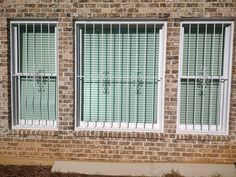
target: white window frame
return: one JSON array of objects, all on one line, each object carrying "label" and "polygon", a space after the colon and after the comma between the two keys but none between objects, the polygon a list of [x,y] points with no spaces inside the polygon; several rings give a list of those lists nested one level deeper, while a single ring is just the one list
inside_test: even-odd
[{"label": "white window frame", "polygon": [[[180,37],[179,60],[179,66],[178,71],[179,69],[178,79],[177,112],[177,127],[176,132],[179,134],[203,134],[224,135],[228,135],[229,129],[229,122],[230,100],[231,88],[232,66],[233,47],[234,27],[234,22],[229,20],[221,21],[223,20],[211,20],[209,21],[205,20],[201,20],[191,21],[185,20],[181,22],[180,23]],[[224,99],[223,103],[224,105],[221,111],[220,110],[222,116],[220,119],[220,125],[216,127],[217,126],[209,125],[200,125],[184,124],[180,124],[180,110],[181,88],[182,70],[183,48],[184,33],[184,29],[183,25],[186,24],[218,24],[222,25],[226,24],[230,25],[225,28],[225,35],[224,37],[225,41],[224,46],[225,44],[224,51],[224,70],[223,77],[226,78],[226,85],[225,83],[221,84],[221,89],[223,84],[224,88],[220,90],[225,90],[224,94],[223,95]]]},{"label": "white window frame", "polygon": [[[75,23],[75,115],[74,119],[75,123],[75,130],[82,130],[111,131],[138,131],[149,132],[153,131],[158,132],[163,132],[164,126],[164,100],[165,78],[166,52],[167,27],[167,21],[139,20],[121,20],[123,21],[115,20],[110,21],[108,20],[105,21],[101,20],[77,20]],[[151,24],[162,25],[162,28],[160,30],[160,36],[159,59],[159,75],[160,85],[157,94],[159,92],[158,97],[157,124],[138,123],[134,123],[104,122],[106,123],[100,122],[89,122],[81,121],[81,115],[78,115],[78,109],[81,109],[81,107],[78,108],[78,95],[81,95],[81,89],[77,87],[78,70],[82,70],[80,68],[77,70],[78,66],[81,67],[81,58],[80,54],[78,50],[81,50],[81,44],[78,44],[80,32],[78,26],[78,25],[82,24],[121,24],[119,25],[126,24]]]},{"label": "white window frame", "polygon": [[[58,70],[58,39],[58,29],[57,25],[58,23],[57,21],[45,20],[12,20],[14,21],[10,21],[10,43],[11,49],[10,47],[11,57],[11,128],[14,129],[33,129],[54,130],[58,128],[58,97],[59,99],[58,84],[59,79]],[[17,69],[18,53],[17,41],[13,41],[14,39],[18,39],[17,27],[14,27],[14,25],[19,25],[22,24],[51,24],[55,24],[55,73],[56,81],[56,119],[55,121],[47,120],[19,120],[19,118],[17,114],[16,116],[15,107],[20,103],[15,103],[14,93],[14,82],[13,77],[16,77],[13,75],[22,75],[18,73],[17,74]]]}]

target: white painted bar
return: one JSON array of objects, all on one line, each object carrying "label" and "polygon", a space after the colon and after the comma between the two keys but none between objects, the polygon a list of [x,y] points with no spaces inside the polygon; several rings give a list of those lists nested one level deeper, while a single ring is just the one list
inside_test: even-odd
[{"label": "white painted bar", "polygon": [[214,23],[213,26],[214,24],[213,29],[213,35],[212,44],[212,48],[211,63],[210,61],[211,65],[210,75],[211,79],[210,86],[209,85],[210,93],[209,108],[209,115],[208,113],[209,117],[209,123],[208,121],[209,125],[209,132],[211,129],[211,120],[212,118],[211,119],[212,112],[212,108],[211,110],[212,104],[212,90],[213,84],[212,86],[213,82],[213,78],[212,80],[213,75],[212,71],[212,67],[214,67],[214,59],[213,61],[214,57],[214,53],[215,49],[214,51],[215,44],[214,46],[215,40],[215,30],[216,26]]}]

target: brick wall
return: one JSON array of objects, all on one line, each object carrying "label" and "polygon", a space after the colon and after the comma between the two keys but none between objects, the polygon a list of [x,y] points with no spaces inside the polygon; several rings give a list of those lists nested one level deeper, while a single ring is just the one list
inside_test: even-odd
[{"label": "brick wall", "polygon": [[[208,135],[179,135],[175,134],[176,130],[178,62],[180,21],[180,17],[198,17],[207,18],[236,17],[236,0],[136,0],[33,0],[0,0],[0,116],[0,156],[23,157],[30,157],[67,159],[135,162],[162,162],[166,161],[179,162],[202,162],[225,163],[232,163],[236,161],[236,55],[236,37],[234,37],[234,44],[232,86],[230,116],[229,136],[224,136],[216,135],[212,136]],[[164,133],[117,132],[81,131],[74,131],[73,125],[74,105],[74,60],[73,31],[74,25],[73,21],[75,17],[93,18],[167,18],[168,22],[165,92],[165,106]],[[58,119],[59,127],[57,131],[25,130],[13,130],[9,128],[10,122],[10,79],[9,24],[10,18],[58,18],[59,36],[58,42],[59,46],[59,115]]]}]

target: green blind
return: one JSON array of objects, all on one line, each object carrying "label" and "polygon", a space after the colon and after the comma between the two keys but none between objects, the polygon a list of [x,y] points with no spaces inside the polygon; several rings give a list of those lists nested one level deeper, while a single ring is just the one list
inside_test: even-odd
[{"label": "green blind", "polygon": [[220,78],[223,77],[223,71],[224,35],[224,26],[220,24],[188,24],[183,26],[184,28],[183,49],[181,85],[180,88],[181,89],[180,108],[180,124],[201,125],[219,125],[220,119],[220,104],[222,100],[220,99],[221,95],[221,83]]},{"label": "green blind", "polygon": [[82,121],[103,122],[118,122],[141,123],[155,123],[157,115],[157,93],[158,81],[157,81],[159,54],[159,28],[152,25],[138,25],[138,29],[136,25],[114,25],[91,25],[81,26],[80,29],[82,32],[82,76],[84,76],[82,82]]},{"label": "green blind", "polygon": [[19,24],[18,27],[18,43],[19,56],[17,66],[18,64],[18,72],[22,74],[18,80],[18,91],[19,109],[20,119],[25,120],[56,120],[56,79],[55,56],[56,47],[55,38],[55,24]]}]

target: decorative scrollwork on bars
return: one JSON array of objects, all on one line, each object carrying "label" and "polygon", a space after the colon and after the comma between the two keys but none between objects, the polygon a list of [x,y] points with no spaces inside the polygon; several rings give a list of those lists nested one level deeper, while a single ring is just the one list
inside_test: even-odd
[{"label": "decorative scrollwork on bars", "polygon": [[46,78],[45,78],[41,76],[43,72],[45,75],[45,70],[40,70],[34,74],[36,74],[36,76],[35,77],[38,88],[38,92],[45,92],[45,86],[47,82],[46,83]]},{"label": "decorative scrollwork on bars", "polygon": [[105,71],[102,73],[102,77],[103,91],[104,94],[109,94],[109,88],[111,84],[110,77],[109,78],[110,73]]},{"label": "decorative scrollwork on bars", "polygon": [[197,83],[198,88],[200,88],[200,94],[202,97],[203,93],[204,95],[206,94],[202,92],[204,91],[202,90],[206,89],[210,81],[210,79],[207,73],[203,71],[199,73],[199,78],[198,76],[197,81],[198,85]]},{"label": "decorative scrollwork on bars", "polygon": [[136,84],[136,88],[137,92],[136,91],[137,95],[141,95],[141,88],[143,87],[143,83],[144,84],[142,79],[140,78],[141,72],[137,72]]}]

